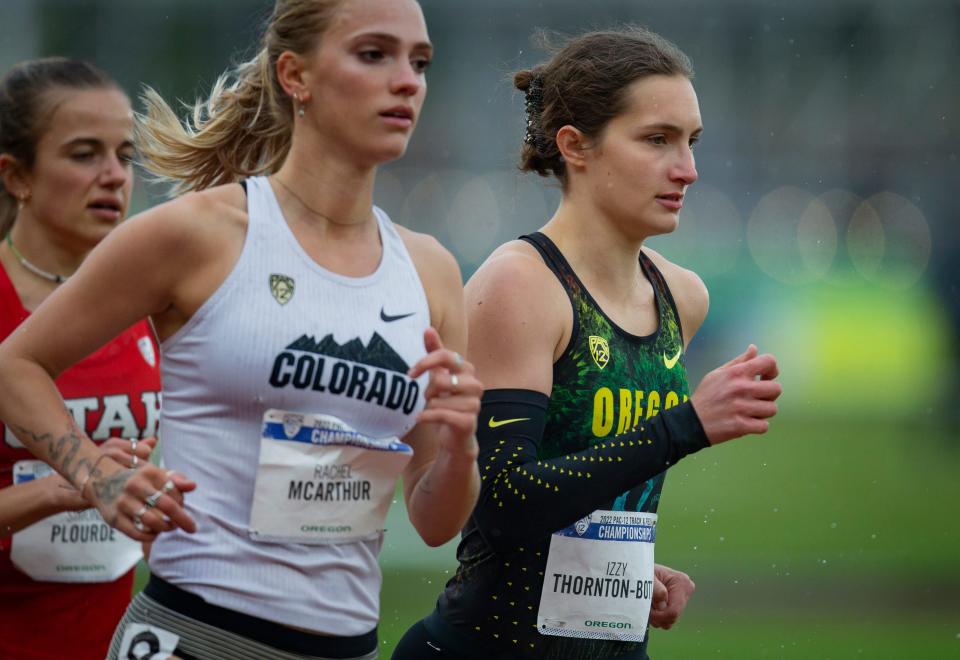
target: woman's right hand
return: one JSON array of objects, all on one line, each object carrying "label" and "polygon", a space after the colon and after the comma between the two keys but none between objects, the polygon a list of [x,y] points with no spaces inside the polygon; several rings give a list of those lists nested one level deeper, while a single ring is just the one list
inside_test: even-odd
[{"label": "woman's right hand", "polygon": [[157,437],[142,438],[125,438],[111,437],[101,445],[102,450],[113,460],[124,467],[136,468],[145,465],[149,460],[150,456],[156,445]]},{"label": "woman's right hand", "polygon": [[434,426],[441,448],[452,456],[475,462],[478,452],[475,437],[483,386],[475,376],[473,365],[459,354],[446,348],[436,329],[430,326],[424,333],[424,342],[427,355],[410,368],[409,377],[416,379],[424,373],[430,373],[430,380],[424,394],[426,405],[417,418],[417,422]]},{"label": "woman's right hand", "polygon": [[757,347],[751,344],[746,351],[729,362],[708,373],[702,380],[691,398],[692,403],[709,441],[713,445],[750,434],[763,434],[770,428],[768,420],[777,414],[776,400],[782,392],[782,385],[774,380],[779,374],[776,359],[770,354],[758,355]]},{"label": "woman's right hand", "polygon": [[[148,464],[150,456],[158,440],[154,437],[143,439],[128,439],[113,437],[104,442],[101,446],[104,453],[117,463],[132,468],[142,467]],[[94,504],[86,498],[71,484],[59,474],[54,473],[40,480],[45,490],[60,511],[78,511],[90,508]]]},{"label": "woman's right hand", "polygon": [[150,542],[161,532],[179,528],[189,533],[196,531],[196,524],[183,508],[184,494],[196,489],[196,483],[173,471],[160,468],[148,463],[136,470],[124,468],[110,458],[101,461],[97,476],[92,477],[89,484],[84,484],[84,494],[97,508],[106,522],[135,540]]}]

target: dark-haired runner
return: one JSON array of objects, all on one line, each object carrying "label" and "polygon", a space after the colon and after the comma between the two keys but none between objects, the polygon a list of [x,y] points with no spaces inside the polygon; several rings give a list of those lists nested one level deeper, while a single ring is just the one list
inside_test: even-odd
[{"label": "dark-haired runner", "polygon": [[[46,58],[18,63],[0,81],[0,311],[0,339],[8,337],[44,301],[62,287],[94,247],[126,216],[133,184],[133,115],[128,97],[106,73],[85,62],[61,58]],[[102,660],[114,629],[130,599],[135,566],[141,556],[140,544],[111,529],[74,487],[31,454],[6,427],[0,430],[0,658]],[[103,348],[58,376],[56,386],[77,425],[123,466],[141,465],[149,456],[158,424],[160,379],[156,343],[147,322],[138,321],[119,331]]]},{"label": "dark-haired runner", "polygon": [[640,28],[586,34],[570,41],[547,63],[515,75],[516,86],[527,94],[528,126],[520,168],[558,178],[564,187],[561,205],[541,231],[499,247],[466,286],[471,358],[486,387],[479,423],[481,495],[458,549],[459,568],[441,595],[435,612],[409,630],[393,658],[552,659],[646,658],[647,624],[668,628],[680,614],[694,586],[686,575],[654,564],[658,504],[667,469],[689,453],[747,434],[766,432],[780,392],[775,358],[757,354],[755,346],[705,377],[691,397],[684,362],[685,349],[707,313],[707,290],[696,275],[642,246],[646,238],[675,230],[686,189],[698,179],[692,149],[702,130],[689,59],[664,38]]}]

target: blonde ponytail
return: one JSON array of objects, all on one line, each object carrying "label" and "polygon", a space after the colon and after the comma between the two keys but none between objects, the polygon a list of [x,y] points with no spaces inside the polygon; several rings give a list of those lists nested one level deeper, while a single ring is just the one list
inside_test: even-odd
[{"label": "blonde ponytail", "polygon": [[160,178],[174,181],[173,192],[177,194],[237,181],[250,176],[273,173],[282,164],[289,150],[292,125],[292,106],[289,98],[272,83],[271,62],[267,50],[262,50],[256,58],[237,67],[233,83],[229,73],[218,78],[208,99],[193,105],[191,116],[182,126],[175,113],[156,91],[147,87],[141,97],[147,112],[137,117],[136,137],[145,167]]},{"label": "blonde ponytail", "polygon": [[208,99],[194,103],[190,117],[181,124],[174,110],[152,89],[147,87],[141,97],[146,107],[145,115],[138,115],[136,132],[138,144],[146,168],[163,180],[172,180],[174,194],[203,189],[277,171],[289,152],[293,118],[293,104],[278,82],[275,70],[279,57],[285,50],[304,56],[315,47],[344,0],[277,0],[263,37],[263,46],[256,57],[218,78]]}]

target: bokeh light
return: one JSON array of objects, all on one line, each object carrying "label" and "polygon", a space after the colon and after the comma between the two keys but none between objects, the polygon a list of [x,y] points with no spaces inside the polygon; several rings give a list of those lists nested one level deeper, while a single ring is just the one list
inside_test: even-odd
[{"label": "bokeh light", "polygon": [[454,173],[446,171],[433,171],[416,168],[399,168],[397,173],[401,180],[406,182],[409,190],[403,200],[399,217],[400,224],[416,231],[438,234],[442,241],[446,243],[446,231],[440,232],[443,228],[440,223],[447,215],[450,202],[449,191],[455,189],[449,184]]},{"label": "bokeh light", "polygon": [[735,267],[742,250],[743,220],[740,213],[728,195],[710,184],[696,183],[685,196],[678,229],[667,237],[663,237],[654,241],[655,249],[662,252],[672,260],[686,267],[695,269],[698,274],[707,278],[727,273]]},{"label": "bokeh light", "polygon": [[853,264],[866,279],[889,289],[907,289],[918,282],[926,270],[929,262],[932,244],[930,228],[922,211],[905,197],[892,192],[882,192],[868,198],[857,207],[851,220],[847,236],[847,246]]},{"label": "bokeh light", "polygon": [[837,234],[834,219],[826,205],[807,191],[791,186],[784,186],[774,190],[762,198],[755,208],[748,222],[747,235],[750,251],[758,267],[773,278],[785,284],[805,284],[823,279],[830,269],[837,250]]},{"label": "bokeh light", "polygon": [[535,230],[545,224],[554,211],[555,201],[546,199],[550,189],[545,186],[545,180],[529,173],[522,173],[515,169],[499,170],[488,173],[484,177],[497,199],[502,221],[495,245],[499,244]]},{"label": "bokeh light", "polygon": [[393,171],[382,169],[377,174],[374,195],[374,203],[382,209],[389,215],[400,212],[402,208],[406,193],[403,183],[398,175]]},{"label": "bokeh light", "polygon": [[448,222],[452,246],[462,259],[470,263],[476,263],[482,261],[492,249],[501,223],[500,207],[495,193],[486,178],[478,176],[471,179],[456,192],[449,211]]}]

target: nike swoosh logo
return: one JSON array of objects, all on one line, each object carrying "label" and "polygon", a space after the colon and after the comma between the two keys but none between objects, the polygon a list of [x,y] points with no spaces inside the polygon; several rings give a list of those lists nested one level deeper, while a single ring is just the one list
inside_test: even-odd
[{"label": "nike swoosh logo", "polygon": [[682,353],[682,347],[677,352],[677,353],[672,359],[667,357],[664,352],[663,357],[664,364],[668,370],[672,370],[678,361]]},{"label": "nike swoosh logo", "polygon": [[384,308],[381,308],[380,317],[383,322],[389,323],[397,321],[414,315],[415,312],[405,314],[395,315],[386,315]]},{"label": "nike swoosh logo", "polygon": [[513,423],[525,421],[529,421],[530,418],[518,418],[502,420],[496,420],[492,416],[487,423],[490,428],[496,428],[505,425]]}]

